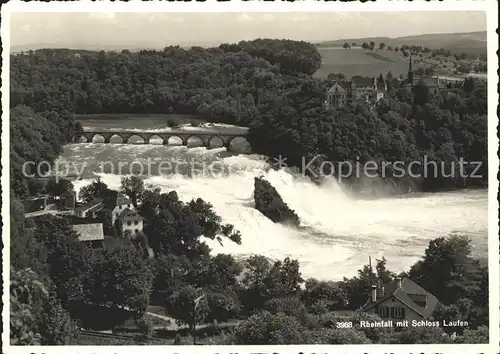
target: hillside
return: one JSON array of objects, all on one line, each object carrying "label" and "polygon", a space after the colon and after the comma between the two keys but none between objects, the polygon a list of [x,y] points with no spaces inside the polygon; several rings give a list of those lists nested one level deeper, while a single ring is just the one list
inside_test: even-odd
[{"label": "hillside", "polygon": [[[408,71],[409,59],[405,57],[399,52],[385,50],[379,51],[364,50],[360,48],[345,49],[340,47],[320,47],[318,49],[322,57],[322,64],[320,68],[314,75],[315,77],[325,79],[329,73],[342,73],[349,77],[356,75],[369,76],[377,76],[381,73],[385,76],[390,70],[396,78],[401,74],[406,75]],[[414,69],[429,66],[418,62],[414,62]]]},{"label": "hillside", "polygon": [[404,44],[409,45],[418,45],[434,49],[442,48],[457,53],[463,53],[476,55],[486,53],[487,39],[487,35],[486,31],[480,31],[478,32],[456,33],[432,34],[427,34],[399,37],[392,38],[386,37],[374,37],[343,39],[330,41],[326,41],[318,43],[319,46],[340,46],[347,42],[351,44],[354,43],[360,45],[364,42],[374,41],[377,45],[382,42],[393,47],[400,46]]}]

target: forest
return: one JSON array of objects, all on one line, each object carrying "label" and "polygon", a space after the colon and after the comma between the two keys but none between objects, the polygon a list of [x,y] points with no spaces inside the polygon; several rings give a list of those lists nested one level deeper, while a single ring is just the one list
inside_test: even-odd
[{"label": "forest", "polygon": [[[41,114],[59,114],[48,119],[55,124],[64,119],[64,125],[72,125],[69,113],[85,114],[96,113],[162,113],[193,114],[207,120],[250,127],[249,141],[254,152],[272,157],[285,156],[291,166],[302,166],[301,160],[318,156],[324,161],[402,161],[406,166],[412,161],[436,161],[438,170],[417,178],[391,178],[391,171],[379,172],[397,192],[408,190],[408,185],[418,185],[417,190],[431,191],[470,187],[485,187],[487,183],[487,83],[471,78],[434,94],[422,83],[417,83],[410,93],[406,88],[406,83],[388,73],[372,73],[387,84],[388,92],[377,107],[350,105],[333,111],[324,109],[325,92],[343,73],[333,74],[325,81],[314,79],[311,75],[321,66],[321,57],[316,47],[308,43],[285,40],[260,39],[232,44],[222,44],[217,49],[168,47],[162,51],[120,52],[94,52],[46,49],[11,56],[11,107],[24,105]],[[482,165],[472,179],[450,171],[457,169],[460,159]],[[475,166],[467,164],[465,176],[471,176]],[[71,127],[63,127],[64,133],[71,134]]]},{"label": "forest", "polygon": [[[441,328],[408,329],[397,333],[390,329],[334,329],[331,324],[339,319],[338,311],[350,311],[354,322],[371,315],[356,310],[364,303],[374,278],[390,280],[397,276],[385,267],[385,260],[379,260],[374,270],[365,265],[355,277],[336,282],[302,278],[299,263],[291,259],[269,261],[263,256],[255,256],[242,263],[229,255],[212,255],[202,236],[240,244],[242,235],[231,225],[225,225],[209,203],[200,199],[182,203],[175,192],[163,193],[131,179],[122,180],[122,191],[133,200],[145,221],[144,235],[136,242],[119,241],[114,246],[94,249],[79,241],[68,219],[48,216],[25,220],[21,199],[44,192],[56,195],[74,187],[67,181],[49,188],[37,178],[25,178],[22,168],[25,161],[54,161],[80,127],[73,114],[104,113],[190,113],[212,121],[250,126],[249,141],[254,152],[272,157],[282,155],[299,167],[301,157],[316,155],[331,161],[361,159],[410,161],[428,156],[448,164],[462,157],[469,161],[483,161],[483,178],[469,183],[436,177],[423,181],[423,189],[436,190],[470,186],[484,186],[487,180],[487,153],[486,84],[469,79],[462,86],[450,87],[446,92],[432,95],[426,86],[419,83],[410,94],[390,73],[373,73],[388,82],[389,94],[376,109],[360,106],[350,106],[332,111],[323,110],[324,93],[333,80],[319,81],[310,76],[321,66],[321,57],[314,46],[308,43],[286,40],[259,39],[207,49],[168,47],[162,51],[120,52],[95,52],[45,49],[11,56],[10,158],[11,186],[11,343],[16,344],[78,344],[80,326],[96,327],[99,321],[88,309],[92,307],[111,311],[109,327],[116,328],[123,320],[120,312],[131,311],[140,332],[137,341],[148,342],[155,329],[146,315],[150,306],[160,306],[166,314],[190,328],[189,337],[175,340],[175,344],[191,344],[196,338],[196,326],[212,322],[217,332],[203,342],[207,344],[372,343],[445,343],[453,341]],[[405,274],[440,298],[442,304],[435,316],[468,318],[473,325],[459,334],[455,342],[487,342],[488,284],[487,269],[470,256],[470,241],[460,235],[431,241],[425,255]],[[97,192],[107,194],[108,187],[98,180],[82,191],[81,199],[90,198]],[[237,325],[228,331],[219,329],[214,323],[237,319]],[[280,202],[269,185],[261,197]],[[146,245],[154,249],[156,257],[150,260],[145,254]],[[279,213],[296,218],[292,211],[281,208]]]}]

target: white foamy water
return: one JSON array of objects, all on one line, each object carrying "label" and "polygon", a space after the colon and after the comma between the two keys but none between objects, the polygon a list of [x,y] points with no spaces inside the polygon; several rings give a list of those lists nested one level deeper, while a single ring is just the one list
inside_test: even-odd
[{"label": "white foamy water", "polygon": [[[244,155],[232,156],[221,149],[170,147],[147,145],[81,144],[68,146],[61,159],[78,164],[86,163],[93,164],[107,160],[118,161],[144,161],[151,158],[156,161],[202,159],[222,166],[227,172],[218,177],[197,174],[191,178],[185,173],[163,176],[149,176],[145,182],[159,187],[164,191],[176,190],[180,198],[185,201],[199,197],[211,203],[224,222],[233,224],[242,233],[242,245],[237,245],[226,239],[222,247],[217,241],[207,240],[214,253],[229,253],[239,257],[259,254],[275,259],[289,257],[299,260],[303,276],[337,280],[345,276],[352,276],[368,262],[368,257],[377,258],[385,257],[391,270],[397,272],[406,270],[420,258],[431,239],[453,233],[469,234],[475,246],[474,252],[484,256],[487,245],[487,190],[426,194],[403,198],[368,200],[354,200],[348,197],[334,180],[328,180],[319,187],[306,179],[283,170],[277,171],[269,170],[265,162],[256,155]],[[264,176],[278,191],[291,208],[299,215],[303,227],[298,230],[273,223],[254,208],[253,193],[254,177]],[[110,188],[117,189],[120,184],[120,175],[98,173]],[[89,180],[74,181],[77,190],[91,181]]]}]

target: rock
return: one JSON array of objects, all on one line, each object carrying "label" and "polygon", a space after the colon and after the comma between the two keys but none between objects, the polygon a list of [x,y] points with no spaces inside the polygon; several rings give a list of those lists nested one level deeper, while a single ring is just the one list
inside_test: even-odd
[{"label": "rock", "polygon": [[300,222],[299,218],[293,210],[288,207],[274,187],[267,181],[261,177],[256,177],[254,180],[254,192],[255,208],[275,223],[282,223],[295,226],[299,226]]}]

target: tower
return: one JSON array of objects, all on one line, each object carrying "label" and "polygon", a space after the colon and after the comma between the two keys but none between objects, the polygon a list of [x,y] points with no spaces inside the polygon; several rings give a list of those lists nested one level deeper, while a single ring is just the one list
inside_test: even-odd
[{"label": "tower", "polygon": [[410,86],[413,86],[413,79],[412,62],[412,57],[410,52],[409,70],[408,71],[408,82]]}]

